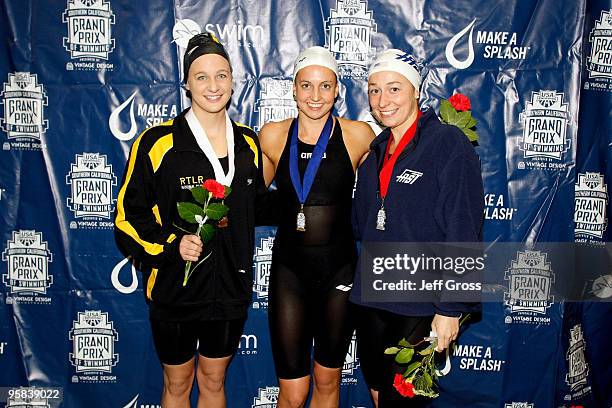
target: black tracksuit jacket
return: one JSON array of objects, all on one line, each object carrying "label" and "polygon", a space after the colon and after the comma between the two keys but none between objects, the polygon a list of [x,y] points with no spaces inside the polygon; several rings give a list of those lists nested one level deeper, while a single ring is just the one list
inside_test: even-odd
[{"label": "black tracksuit jacket", "polygon": [[182,287],[185,263],[181,258],[178,249],[179,243],[186,230],[195,232],[197,225],[184,222],[178,215],[177,202],[194,201],[189,189],[215,177],[213,167],[199,147],[185,119],[186,110],[172,120],[145,130],[132,146],[118,198],[115,225],[115,236],[119,247],[126,256],[131,256],[135,264],[143,273],[143,290],[150,307],[150,318],[173,321],[200,320],[223,320],[244,318],[252,296],[252,273],[255,218],[259,215],[262,222],[271,223],[262,216],[266,209],[270,209],[271,199],[263,180],[262,159],[258,140],[254,131],[232,121],[235,143],[235,175],[231,184],[232,192],[224,202],[229,208],[227,228],[218,228],[212,241],[204,245],[202,258],[212,251],[212,255],[194,270],[186,286]]}]

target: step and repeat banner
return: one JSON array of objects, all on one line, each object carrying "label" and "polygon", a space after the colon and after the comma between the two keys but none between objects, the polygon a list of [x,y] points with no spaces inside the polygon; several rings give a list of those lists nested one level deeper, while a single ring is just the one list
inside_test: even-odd
[{"label": "step and repeat banner", "polygon": [[[608,239],[609,185],[612,175],[612,2],[608,0],[459,0],[147,0],[4,0],[0,6],[0,107],[0,387],[7,406],[56,406],[61,398],[63,407],[159,407],[162,375],[151,338],[140,273],[117,250],[113,235],[113,219],[119,186],[131,144],[144,129],[173,117],[189,105],[181,85],[183,52],[191,35],[211,31],[226,45],[234,70],[234,90],[229,116],[259,131],[264,123],[298,115],[292,96],[292,65],[300,50],[320,44],[334,53],[340,68],[340,93],[336,105],[337,115],[372,122],[366,95],[367,68],[377,53],[389,47],[413,52],[426,67],[421,104],[438,110],[439,102],[458,91],[470,97],[480,139],[477,147],[485,188],[485,242],[522,242],[534,248],[541,242],[579,242],[575,267],[580,268],[580,257],[602,256]],[[441,380],[442,393],[432,407],[612,407],[611,303],[595,302],[612,296],[612,275],[592,273],[584,289],[594,302],[562,303],[544,289],[554,277],[555,265],[546,262],[547,253],[535,249],[509,258],[504,302],[484,303],[481,319],[467,327],[453,353],[450,374]],[[258,228],[253,263],[253,298],[246,327],[227,377],[229,407],[274,408],[279,391],[271,356],[267,319],[268,285],[274,228]],[[372,407],[361,369],[354,338],[344,363],[341,387],[341,407]],[[57,391],[35,395],[9,394],[5,387],[52,387]],[[539,279],[521,279],[524,290],[510,289],[512,274],[528,273],[532,267]]]}]

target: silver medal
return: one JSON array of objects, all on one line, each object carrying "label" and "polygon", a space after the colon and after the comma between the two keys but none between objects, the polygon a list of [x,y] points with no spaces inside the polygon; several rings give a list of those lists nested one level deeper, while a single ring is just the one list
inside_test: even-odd
[{"label": "silver medal", "polygon": [[377,214],[376,229],[379,230],[384,231],[385,229],[386,214],[384,208],[380,208]]},{"label": "silver medal", "polygon": [[306,218],[302,208],[300,211],[297,215],[296,228],[297,231],[301,231],[302,232],[306,231]]}]

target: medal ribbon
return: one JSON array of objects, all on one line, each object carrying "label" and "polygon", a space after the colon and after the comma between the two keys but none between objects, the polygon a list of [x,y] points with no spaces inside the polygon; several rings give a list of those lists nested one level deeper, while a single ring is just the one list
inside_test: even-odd
[{"label": "medal ribbon", "polygon": [[411,126],[403,135],[390,158],[389,157],[389,152],[393,136],[392,132],[387,144],[383,161],[383,165],[379,174],[380,192],[380,197],[384,200],[387,194],[390,181],[396,161],[401,153],[414,137],[416,130],[418,121],[421,115],[421,111],[417,110],[417,117]]},{"label": "medal ribbon", "polygon": [[299,124],[296,119],[292,132],[290,144],[289,166],[291,181],[301,205],[304,205],[314,181],[317,172],[325,152],[331,132],[333,123],[332,115],[330,113],[313,151],[304,174],[303,183],[300,177],[298,165],[298,130]]},{"label": "medal ribbon", "polygon": [[199,147],[207,157],[213,168],[216,181],[230,187],[235,173],[235,168],[234,135],[232,124],[227,112],[225,113],[226,129],[226,135],[228,154],[228,174],[224,172],[221,164],[211,144],[205,131],[199,122],[192,109],[190,109],[185,116],[189,127],[193,134]]}]

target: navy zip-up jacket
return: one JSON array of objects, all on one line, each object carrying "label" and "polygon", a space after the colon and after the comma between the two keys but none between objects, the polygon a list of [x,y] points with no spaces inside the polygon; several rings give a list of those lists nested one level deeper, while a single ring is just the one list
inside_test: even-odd
[{"label": "navy zip-up jacket", "polygon": [[[428,110],[420,117],[414,138],[400,154],[393,170],[384,206],[387,217],[384,232],[376,229],[377,214],[382,205],[379,190],[379,175],[391,130],[386,128],[372,143],[370,154],[359,168],[353,202],[353,228],[356,239],[365,242],[478,242],[482,240],[482,228],[484,209],[484,193],[479,160],[471,143],[457,127],[441,124],[433,110]],[[358,269],[350,299],[354,303],[381,309],[408,316],[427,316],[437,314],[456,317],[462,313],[478,310],[480,304],[446,303],[387,302],[366,303],[361,300],[361,277]]]}]

